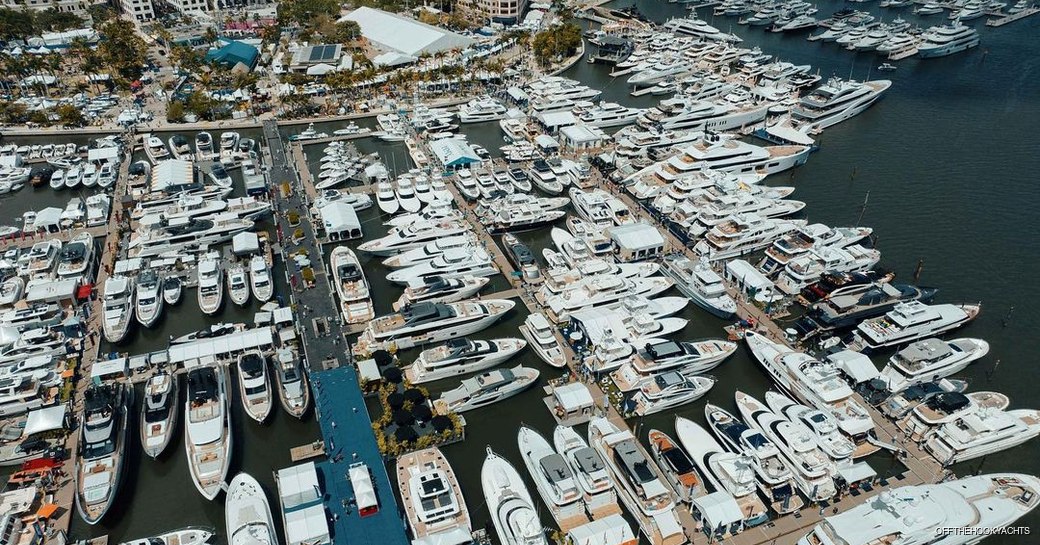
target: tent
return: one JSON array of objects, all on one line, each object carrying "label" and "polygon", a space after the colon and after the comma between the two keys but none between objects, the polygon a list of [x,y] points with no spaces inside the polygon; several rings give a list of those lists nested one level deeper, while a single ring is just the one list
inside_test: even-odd
[{"label": "tent", "polygon": [[48,232],[53,233],[60,231],[60,223],[63,210],[56,207],[48,207],[38,212],[32,226],[34,231],[44,230]]},{"label": "tent", "polygon": [[38,409],[29,412],[23,432],[23,437],[27,437],[39,433],[62,429],[65,423],[65,418],[68,411],[68,406],[64,404]]},{"label": "tent", "polygon": [[348,471],[351,483],[354,493],[354,498],[360,514],[363,517],[378,511],[378,500],[373,487],[369,470],[367,466],[362,463],[356,463],[351,465]]}]

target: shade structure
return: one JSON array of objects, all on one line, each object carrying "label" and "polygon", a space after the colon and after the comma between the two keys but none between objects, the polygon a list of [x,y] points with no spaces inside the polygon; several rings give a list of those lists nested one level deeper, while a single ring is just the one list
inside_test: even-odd
[{"label": "shade structure", "polygon": [[390,394],[387,398],[387,402],[391,409],[399,409],[403,407],[405,400],[403,395],[399,393],[395,392]]},{"label": "shade structure", "polygon": [[418,438],[418,434],[412,427],[408,426],[399,427],[396,431],[394,435],[397,441],[404,443],[409,443],[414,441]]},{"label": "shade structure", "polygon": [[426,395],[420,390],[416,388],[412,388],[407,390],[403,394],[405,400],[417,404],[421,403],[426,401]]},{"label": "shade structure", "polygon": [[439,415],[431,418],[431,424],[438,432],[447,430],[452,428],[453,426],[451,419],[447,416],[443,415]]},{"label": "shade structure", "polygon": [[417,421],[422,422],[429,422],[433,416],[432,411],[427,404],[416,404],[412,409],[411,413]]},{"label": "shade structure", "polygon": [[403,373],[399,368],[395,367],[389,367],[382,371],[382,375],[388,382],[396,384],[400,383],[403,379]]},{"label": "shade structure", "polygon": [[415,419],[410,412],[403,409],[398,409],[393,414],[393,422],[397,425],[403,427],[410,426],[415,423]]}]

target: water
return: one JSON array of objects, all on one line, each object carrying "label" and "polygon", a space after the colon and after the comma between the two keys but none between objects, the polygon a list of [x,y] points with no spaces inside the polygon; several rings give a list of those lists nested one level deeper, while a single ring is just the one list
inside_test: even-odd
[{"label": "water", "polygon": [[[990,354],[959,375],[969,379],[973,390],[998,390],[1011,396],[1013,408],[1038,406],[1032,385],[1040,381],[1030,338],[1040,324],[1040,294],[1031,287],[1040,272],[1040,245],[1032,228],[1040,221],[1035,183],[1040,161],[1033,135],[1040,122],[1040,46],[1036,39],[1040,18],[1030,18],[995,30],[979,26],[983,44],[971,52],[941,59],[900,61],[898,71],[879,74],[873,70],[883,61],[870,54],[853,54],[834,45],[806,42],[804,34],[775,34],[736,25],[735,19],[715,19],[712,24],[743,36],[748,47],[756,45],[786,61],[812,64],[824,75],[893,79],[894,84],[882,101],[859,117],[826,130],[820,151],[789,177],[782,175],[767,183],[797,186],[794,198],[808,202],[807,218],[834,225],[855,224],[868,191],[870,198],[861,223],[874,228],[883,263],[909,282],[919,259],[924,262],[921,284],[941,287],[940,302],[982,302],[982,316],[956,335],[985,338],[992,345]],[[108,534],[116,542],[190,524],[208,524],[223,532],[222,503],[204,501],[189,480],[180,437],[160,461],[142,460],[136,444],[131,445],[129,475],[112,512],[99,527],[86,527],[74,517],[73,536]],[[476,528],[490,523],[478,478],[487,445],[521,468],[515,432],[522,423],[550,437],[554,423],[542,401],[540,386],[499,404],[466,414],[468,441],[443,448],[458,475]],[[236,444],[231,471],[246,470],[262,481],[275,502],[272,471],[289,465],[288,449],[318,437],[314,422],[296,423],[279,410],[264,427],[247,421],[236,400],[234,414]],[[672,434],[674,414],[702,422],[705,400],[733,410],[733,392],[738,389],[759,397],[771,384],[743,348],[712,373],[719,382],[706,398],[675,411],[630,422],[643,440],[652,427]],[[194,292],[186,292],[184,301],[155,329],[119,348],[134,353],[162,347],[169,335],[179,335],[215,321],[250,321],[253,310],[228,309],[214,320],[197,313]],[[1040,442],[1035,442],[954,468],[960,474],[1006,471],[1040,474]],[[622,78],[609,78],[607,67],[579,62],[565,74],[604,90],[604,98],[632,106],[650,106],[658,97],[630,98]],[[54,196],[49,187],[3,199],[1,224],[29,209],[63,205],[71,195]],[[387,312],[401,290],[386,283],[380,259],[359,255],[374,289],[377,314]],[[680,315],[692,322],[678,338],[720,337],[725,323],[691,306]],[[405,146],[366,139],[355,142],[363,152],[377,152],[395,170],[407,169]],[[471,140],[495,152],[502,139],[495,122],[464,127]],[[503,322],[473,337],[484,338],[515,336],[526,311],[518,306]],[[640,8],[656,21],[684,14],[682,5],[639,1]],[[361,213],[367,240],[385,233],[376,208]],[[539,368],[544,379],[559,374],[528,351],[508,363]],[[550,243],[547,230],[519,235],[537,251]],[[899,469],[886,454],[869,459],[879,474],[889,474]],[[434,395],[458,385],[456,379],[428,384]],[[986,543],[1025,544],[1027,537],[991,537]],[[939,17],[918,19],[905,10],[894,11],[913,22],[940,24]],[[820,3],[821,15],[840,9],[840,2]],[[1036,528],[1040,512],[1019,522]],[[317,130],[331,131],[344,124],[318,124]],[[402,363],[411,363],[416,351],[402,352]],[[506,287],[503,279],[497,278],[488,292]],[[313,161],[320,157],[320,149],[312,147],[308,154]],[[542,522],[551,526],[549,513],[542,511]],[[287,136],[306,127],[286,128]],[[890,21],[893,11],[878,10]],[[883,365],[885,353],[874,360]],[[710,10],[700,15],[711,21]]]}]

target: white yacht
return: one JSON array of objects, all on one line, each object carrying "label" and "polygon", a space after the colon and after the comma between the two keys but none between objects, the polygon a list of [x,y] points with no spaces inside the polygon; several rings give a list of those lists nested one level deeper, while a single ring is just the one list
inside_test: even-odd
[{"label": "white yacht", "polygon": [[223,213],[206,218],[183,218],[132,233],[128,247],[128,256],[133,257],[148,258],[166,255],[174,255],[188,251],[195,251],[225,243],[232,239],[234,235],[251,229],[254,225],[254,221],[240,218],[234,213]]},{"label": "white yacht", "polygon": [[615,275],[598,275],[584,278],[576,282],[568,289],[560,293],[546,297],[544,304],[553,312],[550,317],[558,322],[567,320],[572,312],[589,307],[603,306],[633,295],[642,295],[649,298],[666,291],[674,284],[670,279],[658,277],[628,279]]},{"label": "white yacht", "polygon": [[696,100],[682,95],[661,101],[658,105],[642,113],[637,119],[638,126],[647,130],[675,131],[679,130],[712,132],[733,131],[759,123],[767,118],[771,104],[765,102],[761,103],[747,102],[734,103],[720,100]]},{"label": "white yacht", "polygon": [[239,132],[230,131],[221,133],[219,143],[220,152],[229,152],[233,151],[237,148],[240,138]]},{"label": "white yacht", "polygon": [[273,285],[270,266],[267,263],[263,256],[258,255],[251,258],[249,264],[249,277],[252,296],[261,302],[266,302],[270,300],[273,295]]},{"label": "white yacht", "polygon": [[32,277],[38,274],[49,273],[53,268],[58,259],[62,244],[60,240],[56,239],[51,239],[34,243],[30,250],[18,257],[18,271],[19,275]]},{"label": "white yacht", "polygon": [[428,261],[407,267],[392,271],[386,274],[386,279],[391,282],[404,285],[408,285],[417,279],[423,279],[429,277],[453,278],[461,276],[494,276],[498,270],[490,254],[478,245],[460,248],[450,248]]},{"label": "white yacht", "polygon": [[103,302],[103,331],[106,342],[115,343],[124,339],[128,331],[131,320],[134,315],[133,307],[135,287],[132,278],[119,275],[114,275],[105,280]]},{"label": "white yacht", "polygon": [[150,134],[146,134],[142,136],[146,155],[153,165],[159,162],[170,158],[170,153],[163,141],[158,137]]},{"label": "white yacht", "polygon": [[163,370],[154,375],[146,382],[144,390],[144,398],[141,404],[140,421],[141,445],[146,455],[154,459],[161,455],[168,445],[174,434],[179,410],[178,404],[179,398],[177,376]]},{"label": "white yacht", "polygon": [[463,223],[455,221],[429,220],[415,223],[405,227],[392,229],[386,236],[359,244],[358,250],[378,256],[386,257],[415,248],[421,247],[432,241],[445,237],[462,234],[470,230]]},{"label": "white yacht", "polygon": [[187,399],[185,403],[185,447],[191,476],[196,487],[205,499],[212,500],[223,490],[232,452],[233,444],[230,411],[230,396],[227,390],[227,371],[221,363],[197,364],[187,370]]},{"label": "white yacht", "polygon": [[564,458],[580,488],[587,514],[594,519],[598,519],[607,514],[620,513],[613,480],[603,460],[572,427],[560,425],[554,430],[553,441],[555,451]]},{"label": "white yacht", "polygon": [[726,260],[766,248],[783,235],[805,225],[806,220],[783,220],[766,218],[755,214],[738,214],[712,227],[705,237],[695,245],[694,250],[701,258],[710,261]]},{"label": "white yacht", "polygon": [[810,252],[810,250],[831,247],[843,248],[854,244],[871,235],[872,229],[864,227],[830,227],[821,223],[813,223],[797,229],[775,241],[765,252],[765,256],[759,265],[759,269],[766,274],[773,274],[777,272],[793,260]]},{"label": "white yacht", "polygon": [[214,536],[213,532],[204,529],[187,527],[183,529],[173,531],[146,538],[132,540],[124,542],[120,545],[208,545],[208,541]]},{"label": "white yacht", "polygon": [[57,258],[58,263],[56,272],[60,278],[74,278],[83,276],[88,273],[88,269],[93,262],[94,250],[94,237],[88,232],[84,232],[77,235],[62,247]]},{"label": "white yacht", "polygon": [[162,285],[162,296],[165,304],[172,305],[178,304],[182,296],[183,290],[183,282],[178,276],[169,276],[164,279]]},{"label": "white yacht", "polygon": [[396,181],[395,195],[400,208],[403,212],[413,213],[417,212],[422,208],[423,203],[418,197],[412,184],[412,180],[408,175],[398,177]]},{"label": "white yacht", "polygon": [[727,291],[722,279],[711,267],[706,261],[695,262],[682,255],[665,256],[662,272],[674,280],[677,288],[699,306],[719,317],[725,319],[732,317],[736,310],[736,303]]},{"label": "white yacht", "polygon": [[970,364],[986,355],[989,351],[989,344],[983,339],[966,338],[944,341],[937,338],[929,338],[912,343],[892,356],[881,372],[880,378],[887,383],[889,392],[898,392],[912,385],[940,380],[964,369]]},{"label": "white yacht", "polygon": [[269,501],[264,490],[258,481],[243,471],[233,478],[228,488],[225,501],[226,537],[228,545],[279,545]]},{"label": "white yacht", "polygon": [[864,111],[876,102],[891,85],[891,80],[878,80],[862,82],[832,78],[827,83],[799,100],[798,104],[791,110],[791,116],[795,126],[810,132],[817,132],[855,116]]},{"label": "white yacht", "polygon": [[393,343],[399,348],[408,348],[420,344],[443,341],[451,338],[464,336],[484,329],[500,319],[516,305],[515,301],[500,299],[488,299],[486,300],[471,300],[454,303],[417,303],[404,306],[397,312],[386,316],[378,317],[369,322],[359,341],[371,344]]},{"label": "white yacht", "polygon": [[355,253],[346,246],[338,246],[331,252],[330,263],[333,275],[333,280],[340,302],[340,308],[345,324],[358,324],[368,322],[374,318],[374,308],[368,282],[363,269]]},{"label": "white yacht", "polygon": [[565,528],[586,523],[588,519],[585,513],[582,498],[582,491],[573,473],[564,456],[556,452],[547,440],[537,431],[522,425],[518,431],[517,440],[520,454],[529,473],[534,481],[540,496],[559,525]]},{"label": "white yacht", "polygon": [[393,269],[409,267],[430,261],[452,249],[470,249],[476,245],[478,239],[470,232],[436,239],[416,248],[391,256],[382,262],[384,266]]},{"label": "white yacht", "polygon": [[253,350],[240,355],[237,360],[236,370],[238,379],[239,395],[245,411],[251,418],[258,422],[263,423],[270,414],[273,404],[273,397],[266,356],[257,350]]},{"label": "white yacht", "polygon": [[418,384],[485,370],[510,359],[526,346],[526,341],[519,339],[509,338],[486,340],[472,340],[465,338],[452,339],[441,345],[423,350],[411,365],[404,369],[405,375],[412,384]]},{"label": "white yacht", "polygon": [[387,181],[377,183],[376,201],[379,208],[383,213],[392,215],[396,213],[400,210],[400,206],[397,195],[391,182]]},{"label": "white yacht", "polygon": [[977,317],[981,309],[978,305],[961,305],[949,304],[927,305],[918,301],[911,301],[899,304],[883,316],[866,320],[858,325],[852,345],[871,350],[890,346],[894,346],[943,333],[965,325]]},{"label": "white yacht", "polygon": [[804,254],[790,260],[775,282],[776,286],[782,291],[790,295],[796,295],[806,288],[818,282],[824,273],[846,273],[868,271],[880,261],[880,254],[878,250],[855,244],[843,248],[831,246],[811,249]]},{"label": "white yacht", "polygon": [[487,446],[486,456],[481,471],[481,481],[485,500],[498,537],[503,545],[549,545],[533,501],[522,478],[515,468],[505,459],[497,455]]},{"label": "white yacht", "polygon": [[518,365],[510,369],[501,368],[485,372],[477,376],[464,379],[458,388],[444,392],[433,406],[442,414],[449,412],[459,413],[480,408],[516,395],[534,385],[538,380],[540,374],[538,370]]},{"label": "white yacht", "polygon": [[149,329],[156,323],[162,312],[164,300],[161,293],[162,286],[161,279],[153,269],[146,269],[137,275],[136,286],[135,315],[137,322]]},{"label": "white yacht", "polygon": [[194,141],[196,153],[199,160],[204,160],[211,159],[214,153],[213,140],[211,134],[203,130],[195,135]]},{"label": "white yacht", "polygon": [[720,136],[709,132],[701,139],[680,149],[679,153],[673,155],[662,161],[650,165],[625,178],[626,183],[646,176],[652,176],[667,184],[675,181],[682,176],[692,172],[712,170],[740,175],[754,175],[762,177],[781,172],[804,164],[812,148],[807,145],[782,145],[761,147],[732,138]]},{"label": "white yacht", "polygon": [[918,46],[918,55],[922,58],[930,58],[946,56],[975,47],[979,44],[980,40],[977,30],[963,24],[959,20],[947,25],[931,27],[921,35],[922,41]]},{"label": "white yacht", "polygon": [[601,102],[593,106],[590,102],[586,107],[576,106],[576,110],[580,109],[575,116],[588,126],[604,128],[628,125],[634,123],[639,116],[645,110],[638,108],[628,108],[617,103],[607,102]]},{"label": "white yacht", "polygon": [[703,373],[715,368],[733,353],[737,347],[736,343],[722,340],[708,339],[697,341],[674,341],[659,339],[649,339],[637,349],[634,356],[617,370],[611,373],[612,380],[621,391],[629,391],[641,388],[645,384],[656,379],[660,374],[667,371],[677,371],[687,376]]},{"label": "white yacht", "polygon": [[693,499],[706,494],[705,481],[690,458],[669,435],[659,430],[651,429],[647,438],[650,445],[650,452],[655,461],[681,502],[690,503]]},{"label": "white yacht", "polygon": [[84,392],[84,406],[80,424],[81,434],[79,445],[79,455],[76,462],[76,508],[84,521],[92,525],[97,524],[109,510],[119,489],[122,478],[130,427],[129,422],[131,408],[133,401],[133,388],[118,382],[110,385],[94,385]]},{"label": "white yacht", "polygon": [[200,309],[207,315],[215,315],[219,310],[223,301],[224,285],[224,275],[222,271],[221,255],[217,252],[209,252],[198,261],[198,291],[197,296]]},{"label": "white yacht", "polygon": [[396,468],[397,478],[401,499],[414,543],[434,543],[448,545],[457,545],[472,542],[470,519],[461,488],[452,469],[447,460],[438,448],[432,447],[403,455],[397,459]]},{"label": "white yacht", "polygon": [[308,409],[310,404],[310,391],[305,370],[295,349],[288,347],[281,347],[274,352],[273,359],[274,375],[277,382],[279,397],[283,408],[292,416],[301,419]]},{"label": "white yacht", "polygon": [[246,269],[241,265],[234,265],[227,269],[227,284],[229,297],[235,305],[243,306],[248,302],[250,290]]},{"label": "white yacht", "polygon": [[466,198],[471,200],[475,200],[481,198],[481,192],[475,178],[470,170],[466,169],[459,169],[453,178],[453,182],[460,193]]},{"label": "white yacht", "polygon": [[567,360],[560,343],[554,333],[553,327],[542,313],[536,312],[528,315],[519,329],[535,353],[541,359],[553,367],[562,368],[567,366]]},{"label": "white yacht", "polygon": [[1040,435],[1040,411],[1031,409],[1006,410],[974,404],[969,408],[926,432],[921,441],[923,448],[934,456],[942,465],[946,466],[971,460],[1008,449],[1022,444]]},{"label": "white yacht", "polygon": [[813,408],[803,405],[776,391],[767,391],[765,395],[766,404],[776,415],[786,418],[796,427],[815,437],[817,445],[834,461],[843,463],[852,458],[855,453],[856,445],[849,439],[841,434],[838,422],[832,413]]},{"label": "white yacht", "polygon": [[827,517],[798,541],[798,545],[872,545],[878,543],[927,543],[939,539],[943,545],[964,545],[975,544],[996,529],[1009,526],[1034,509],[1040,501],[1040,478],[1021,474],[990,474],[955,479],[941,483],[899,487],[883,492],[872,499],[846,511]]},{"label": "white yacht", "polygon": [[677,407],[690,403],[706,395],[716,382],[713,378],[702,376],[688,376],[680,372],[672,370],[660,373],[642,382],[632,399],[634,406],[633,413],[639,416],[646,416]]},{"label": "white yacht", "polygon": [[456,278],[427,277],[422,279],[417,279],[406,287],[398,300],[391,306],[398,311],[410,304],[423,303],[452,303],[468,299],[474,296],[490,282],[491,278],[485,277],[464,276]]},{"label": "white yacht", "polygon": [[471,100],[467,103],[459,106],[458,116],[460,123],[474,123],[499,120],[505,117],[508,109],[499,101],[489,96],[483,96]]}]

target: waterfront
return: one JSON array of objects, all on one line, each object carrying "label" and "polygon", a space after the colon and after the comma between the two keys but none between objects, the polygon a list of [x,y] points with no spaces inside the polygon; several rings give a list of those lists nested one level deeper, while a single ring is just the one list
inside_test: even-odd
[{"label": "waterfront", "polygon": [[[972,390],[992,389],[1009,394],[1013,407],[1031,407],[1037,398],[1028,385],[1039,378],[1027,340],[1038,324],[1039,296],[1027,289],[1040,269],[1037,241],[1027,235],[1040,214],[1031,205],[1035,200],[1034,175],[1040,164],[1031,135],[1040,118],[1040,89],[1034,84],[1040,66],[1034,41],[1022,39],[1036,33],[1036,20],[984,33],[983,50],[939,60],[905,62],[890,76],[896,83],[879,106],[825,133],[821,150],[791,176],[767,181],[798,186],[794,197],[808,202],[806,217],[838,226],[856,223],[867,190],[871,199],[861,222],[874,228],[886,265],[908,280],[919,259],[925,260],[921,283],[941,287],[940,301],[983,303],[983,317],[956,335],[985,338],[993,347],[989,356],[960,375],[972,379]],[[223,531],[223,507],[202,500],[188,479],[180,438],[163,461],[156,464],[132,454],[132,471],[112,514],[113,526],[87,529],[76,519],[72,535],[109,533],[114,542],[189,524],[209,524]],[[477,528],[487,522],[477,471],[486,445],[518,464],[515,432],[521,421],[546,433],[553,423],[534,389],[506,403],[468,414],[467,442],[443,449],[459,474]],[[316,426],[296,424],[280,413],[264,428],[246,421],[235,402],[236,444],[232,471],[245,468],[264,483],[273,499],[270,471],[289,464],[288,449],[316,438]],[[823,72],[864,77],[876,59],[805,41],[803,36],[781,36],[733,26],[751,44],[795,62],[810,62]],[[720,381],[705,400],[730,408],[736,388],[758,396],[770,383],[743,349],[713,373]],[[1040,445],[1034,442],[955,469],[962,474],[973,473],[980,464],[986,472],[1006,470],[1040,473]],[[167,335],[196,329],[205,322],[170,319],[196,315],[193,293],[189,293],[179,308],[164,321],[171,326],[119,348],[135,353],[161,346]],[[580,63],[568,73],[607,90],[607,97],[630,105],[622,80],[610,80],[605,68]],[[681,338],[719,337],[723,323],[691,307],[682,316],[693,320]],[[385,313],[399,290],[388,287],[374,258],[362,256],[375,293],[392,295],[376,298],[377,314]],[[524,313],[515,310],[505,321],[481,333],[478,338],[514,336]],[[646,418],[638,428],[641,440],[653,426],[671,432],[671,414]],[[494,123],[475,128],[472,139],[487,146],[501,140]],[[368,139],[360,144],[362,151],[395,150],[396,163],[404,161],[403,146],[387,147]],[[374,209],[362,214],[368,240],[379,235],[381,229]],[[704,399],[675,412],[701,422]],[[549,242],[547,231],[521,236],[537,250]],[[552,371],[527,352],[513,362],[536,366],[550,377]],[[25,192],[4,200],[5,214],[26,203]],[[221,321],[250,321],[251,310],[233,318],[226,309]],[[1023,537],[993,538],[986,543],[1023,543]],[[883,455],[871,461],[882,474],[889,464]],[[453,380],[433,384],[433,392],[454,386]],[[1002,321],[1012,306],[1017,307],[1006,328]],[[1021,522],[1036,527],[1037,513]],[[31,202],[31,209],[52,204]],[[658,5],[679,11],[681,5]],[[1003,362],[988,380],[997,360]],[[488,291],[497,291],[501,278]],[[404,353],[406,363],[415,353]]]}]

